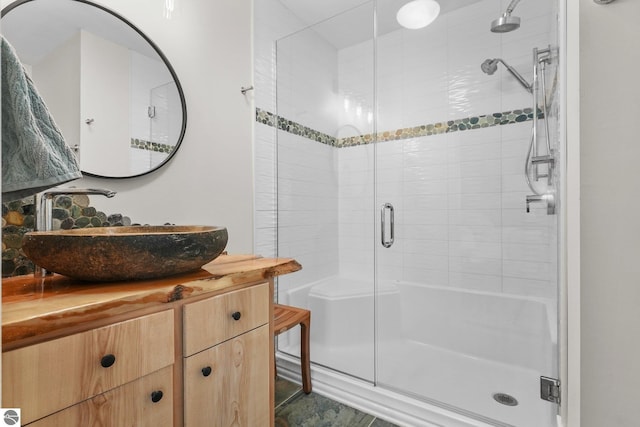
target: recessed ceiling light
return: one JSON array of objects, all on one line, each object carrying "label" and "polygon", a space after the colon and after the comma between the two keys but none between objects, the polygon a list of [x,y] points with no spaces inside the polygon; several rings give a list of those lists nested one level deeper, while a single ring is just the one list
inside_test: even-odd
[{"label": "recessed ceiling light", "polygon": [[438,2],[434,0],[414,0],[406,4],[399,9],[397,13],[397,20],[399,24],[408,29],[417,29],[425,27],[434,21],[440,13],[440,6]]}]

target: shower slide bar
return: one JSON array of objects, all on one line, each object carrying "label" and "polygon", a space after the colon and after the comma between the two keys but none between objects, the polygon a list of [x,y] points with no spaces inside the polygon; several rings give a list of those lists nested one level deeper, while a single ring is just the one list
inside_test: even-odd
[{"label": "shower slide bar", "polygon": [[[549,135],[547,121],[547,109],[546,92],[545,77],[544,73],[546,68],[546,64],[550,61],[551,47],[544,49],[533,48],[533,80],[531,85],[531,89],[533,102],[533,126],[534,138],[532,162],[535,164],[548,163],[552,162],[551,155],[552,153],[549,139]],[[546,143],[547,155],[539,158],[538,153],[537,127],[538,123],[538,102],[537,95],[539,88],[539,82],[542,82],[542,99],[543,103],[542,108],[544,113],[546,137],[545,139]],[[537,167],[536,169],[536,182],[541,176],[537,174]],[[538,76],[542,74],[542,79]]]},{"label": "shower slide bar", "polygon": [[[528,185],[534,194],[526,196],[526,212],[530,212],[530,203],[535,202],[547,203],[547,215],[555,215],[555,193],[553,189],[553,178],[555,166],[555,156],[551,147],[548,120],[548,111],[545,74],[546,66],[551,60],[551,47],[543,49],[533,48],[533,79],[531,85],[533,108],[533,120],[530,145],[525,162],[525,177]],[[538,111],[539,107],[538,94],[541,90],[542,94],[542,109],[544,120],[545,153],[539,148],[538,127]],[[532,177],[537,182],[542,178],[547,178],[547,191],[538,191],[531,181]],[[547,164],[546,173],[540,173],[539,166]]]}]

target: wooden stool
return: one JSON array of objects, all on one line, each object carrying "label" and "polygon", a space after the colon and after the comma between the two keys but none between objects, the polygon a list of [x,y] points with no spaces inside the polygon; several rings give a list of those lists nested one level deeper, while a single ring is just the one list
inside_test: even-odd
[{"label": "wooden stool", "polygon": [[309,310],[285,305],[274,304],[274,335],[276,336],[299,324],[301,328],[301,363],[303,391],[308,395],[312,390],[310,371],[310,339],[309,335],[310,331],[310,319],[311,315]]}]

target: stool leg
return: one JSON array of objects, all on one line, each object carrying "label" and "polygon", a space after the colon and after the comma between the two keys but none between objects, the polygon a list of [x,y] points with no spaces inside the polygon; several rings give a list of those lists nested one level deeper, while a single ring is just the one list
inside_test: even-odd
[{"label": "stool leg", "polygon": [[310,316],[300,323],[301,329],[301,359],[302,377],[303,391],[308,395],[312,390],[310,368]]}]

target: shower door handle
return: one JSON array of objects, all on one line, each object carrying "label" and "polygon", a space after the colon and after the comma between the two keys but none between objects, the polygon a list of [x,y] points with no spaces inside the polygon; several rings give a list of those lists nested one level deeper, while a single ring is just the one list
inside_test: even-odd
[{"label": "shower door handle", "polygon": [[[390,203],[385,203],[381,209],[381,243],[385,248],[389,248],[393,245],[394,241],[394,206]],[[386,239],[386,214],[387,210],[389,213],[389,240]]]}]

